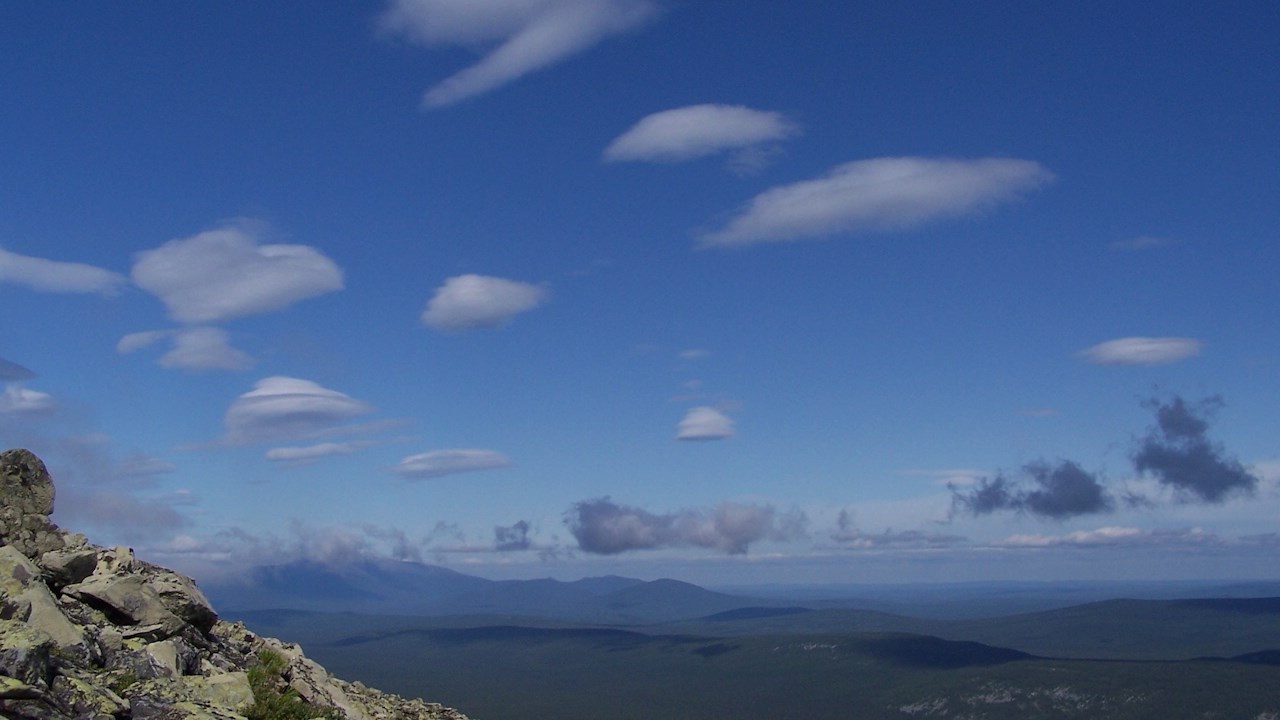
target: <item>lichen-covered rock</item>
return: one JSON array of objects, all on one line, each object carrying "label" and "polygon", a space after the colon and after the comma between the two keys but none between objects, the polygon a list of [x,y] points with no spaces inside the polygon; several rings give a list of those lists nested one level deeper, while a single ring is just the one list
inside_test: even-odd
[{"label": "lichen-covered rock", "polygon": [[[261,711],[256,693],[287,693],[317,717],[351,720],[467,720],[461,713],[435,704],[408,700],[334,678],[296,646],[257,636],[241,624],[222,622],[192,579],[137,559],[129,547],[104,548],[90,545],[83,536],[64,533],[47,520],[53,508],[53,487],[43,463],[27,451],[0,452],[0,716],[8,720],[242,720]],[[249,669],[265,664],[264,657],[273,659],[273,683],[259,686],[250,681]]]},{"label": "lichen-covered rock", "polygon": [[93,574],[97,566],[99,553],[95,549],[82,547],[71,549],[65,549],[43,553],[39,561],[40,566],[44,569],[50,585],[53,589],[58,590],[68,585],[81,582]]},{"label": "lichen-covered rock", "polygon": [[125,625],[149,627],[158,626],[157,631],[168,637],[178,632],[185,623],[165,606],[156,590],[144,582],[143,578],[137,575],[95,575],[82,582],[63,588],[64,593],[101,610],[114,622]]},{"label": "lichen-covered rock", "polygon": [[23,622],[12,620],[0,620],[0,674],[40,688],[47,688],[53,676],[52,654],[55,644],[48,634],[28,626]]},{"label": "lichen-covered rock", "polygon": [[46,552],[61,549],[65,545],[64,534],[48,519],[54,508],[54,486],[44,463],[28,450],[15,449],[0,453],[0,496],[5,500],[0,506],[0,545],[12,545],[27,557],[35,558]]}]

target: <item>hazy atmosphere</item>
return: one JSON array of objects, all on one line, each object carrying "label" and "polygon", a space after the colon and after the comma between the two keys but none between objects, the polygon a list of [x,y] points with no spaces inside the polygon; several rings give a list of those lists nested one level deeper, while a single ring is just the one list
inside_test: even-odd
[{"label": "hazy atmosphere", "polygon": [[28,447],[46,461],[59,489],[54,522],[204,579],[301,558],[334,564],[367,557],[419,560],[490,578],[672,577],[704,584],[1280,577],[1280,45],[1280,8],[1274,1],[1165,4],[590,0],[398,0],[356,3],[0,3],[0,447]]}]

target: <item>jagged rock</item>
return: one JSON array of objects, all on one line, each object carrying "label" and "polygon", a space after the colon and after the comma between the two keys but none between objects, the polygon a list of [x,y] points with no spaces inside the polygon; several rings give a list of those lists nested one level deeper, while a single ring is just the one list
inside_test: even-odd
[{"label": "jagged rock", "polygon": [[254,635],[241,624],[222,622],[192,579],[137,559],[129,547],[103,548],[91,545],[83,536],[64,533],[47,520],[53,508],[53,485],[42,462],[26,450],[0,452],[0,717],[19,720],[245,720],[257,701],[248,671],[273,653],[278,656],[272,683],[258,687],[261,692],[293,692],[318,717],[341,717],[347,720],[466,720],[465,715],[436,704],[404,699],[332,677],[297,646]]},{"label": "jagged rock", "polygon": [[54,486],[45,465],[37,456],[26,450],[16,449],[0,453],[0,496],[5,499],[0,508],[0,545],[12,545],[27,557],[36,558],[45,552],[61,549],[65,543],[63,535],[48,517],[54,508]]},{"label": "jagged rock", "polygon": [[0,620],[0,674],[20,681],[29,685],[47,688],[53,675],[52,652],[55,646],[51,637],[46,633],[14,620]]},{"label": "jagged rock", "polygon": [[218,616],[204,595],[190,578],[170,571],[156,569],[160,571],[148,579],[148,584],[156,591],[162,604],[172,613],[204,633],[208,632],[218,620]]},{"label": "jagged rock", "polygon": [[99,553],[92,548],[82,548],[60,550],[43,553],[39,562],[49,580],[50,587],[58,591],[68,585],[80,582],[92,575],[97,566]]},{"label": "jagged rock", "polygon": [[115,575],[107,576],[95,575],[82,582],[63,588],[64,593],[101,610],[114,622],[121,625],[142,626],[139,630],[146,629],[149,636],[152,632],[164,633],[161,637],[168,637],[177,633],[184,625],[183,621],[167,609],[156,590],[144,582],[142,577],[135,575]]}]

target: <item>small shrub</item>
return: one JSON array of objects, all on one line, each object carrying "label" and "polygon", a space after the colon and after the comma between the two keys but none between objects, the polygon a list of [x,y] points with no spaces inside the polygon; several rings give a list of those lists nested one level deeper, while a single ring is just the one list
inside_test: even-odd
[{"label": "small shrub", "polygon": [[319,717],[328,720],[343,720],[343,716],[334,708],[316,708],[306,703],[283,679],[283,672],[287,664],[283,656],[273,650],[264,650],[258,656],[257,663],[250,667],[247,674],[254,697],[254,703],[246,712],[247,720],[312,720]]}]

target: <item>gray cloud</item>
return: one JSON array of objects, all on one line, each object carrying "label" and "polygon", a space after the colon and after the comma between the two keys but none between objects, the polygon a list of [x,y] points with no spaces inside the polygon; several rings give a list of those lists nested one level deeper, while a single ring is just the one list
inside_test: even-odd
[{"label": "gray cloud", "polygon": [[495,549],[500,552],[528,550],[531,546],[529,535],[530,525],[527,521],[521,520],[510,526],[498,526],[494,527],[495,541]]},{"label": "gray cloud", "polygon": [[0,358],[0,381],[19,381],[28,380],[37,376],[34,372],[22,366]]},{"label": "gray cloud", "polygon": [[1166,404],[1153,399],[1150,404],[1156,411],[1156,423],[1140,441],[1139,447],[1132,457],[1136,471],[1148,473],[1164,486],[1172,488],[1184,498],[1198,499],[1210,503],[1220,503],[1233,494],[1252,495],[1260,480],[1245,469],[1237,459],[1227,456],[1221,445],[1211,442],[1207,436],[1210,416],[1224,404],[1220,398],[1212,397],[1193,405],[1176,396]]},{"label": "gray cloud", "polygon": [[982,478],[969,489],[963,491],[952,484],[952,512],[982,515],[1004,510],[1027,512],[1044,517],[1056,519],[1107,512],[1113,508],[1114,502],[1097,477],[1087,472],[1074,462],[1062,461],[1052,464],[1045,461],[1037,461],[1024,466],[1021,471],[1034,486],[1029,491],[1000,473],[993,478]]},{"label": "gray cloud", "polygon": [[146,498],[111,489],[83,492],[80,488],[58,494],[57,519],[61,525],[79,528],[109,528],[112,536],[131,542],[169,536],[174,531],[190,525],[191,521],[163,499]]},{"label": "gray cloud", "polygon": [[674,547],[699,547],[713,549],[729,554],[745,554],[752,543],[767,539],[785,541],[803,537],[807,519],[798,509],[782,514],[772,507],[725,502],[710,510],[689,510],[676,513],[656,514],[643,509],[616,504],[607,498],[577,502],[566,514],[566,523],[583,551],[598,554],[617,554],[628,551]]},{"label": "gray cloud", "polygon": [[391,468],[391,472],[408,480],[420,480],[441,477],[448,475],[508,467],[512,463],[507,457],[493,450],[481,449],[447,449],[412,455],[404,458],[395,466]]}]

